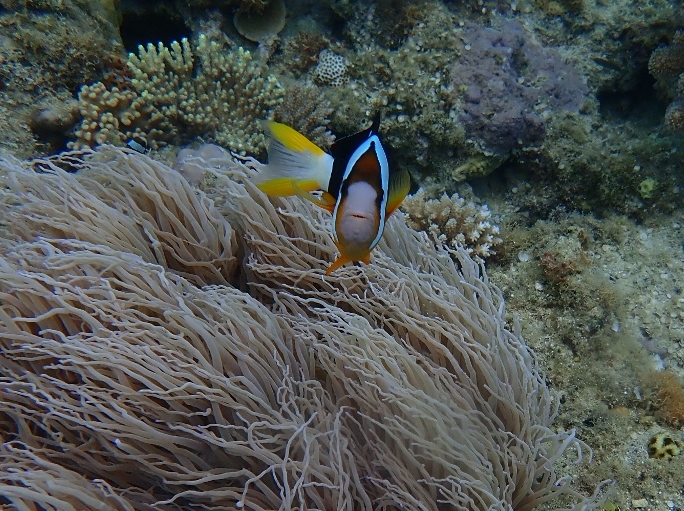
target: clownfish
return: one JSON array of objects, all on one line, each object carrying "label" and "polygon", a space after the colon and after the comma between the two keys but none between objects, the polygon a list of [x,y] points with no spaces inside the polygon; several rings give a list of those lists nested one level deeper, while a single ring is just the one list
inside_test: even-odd
[{"label": "clownfish", "polygon": [[[328,154],[300,133],[286,125],[271,121],[265,123],[270,139],[268,150],[268,163],[256,179],[257,187],[268,195],[279,196],[299,195],[332,213],[333,236],[339,255],[326,271],[326,276],[348,262],[360,261],[366,264],[370,263],[370,253],[381,239],[387,219],[399,206],[409,191],[410,181],[408,171],[396,169],[391,163],[379,133],[380,116],[378,112],[370,128],[338,140],[333,143]],[[321,195],[313,195],[314,191],[321,191]]]}]

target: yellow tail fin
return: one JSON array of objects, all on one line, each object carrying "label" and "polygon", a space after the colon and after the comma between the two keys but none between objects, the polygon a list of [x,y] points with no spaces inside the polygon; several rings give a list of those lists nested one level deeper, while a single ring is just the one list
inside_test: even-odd
[{"label": "yellow tail fin", "polygon": [[268,163],[254,179],[255,184],[265,193],[276,196],[286,196],[297,195],[303,192],[307,195],[314,190],[327,190],[332,169],[333,158],[300,133],[286,125],[267,120],[264,125],[270,136],[270,141],[268,149]]}]

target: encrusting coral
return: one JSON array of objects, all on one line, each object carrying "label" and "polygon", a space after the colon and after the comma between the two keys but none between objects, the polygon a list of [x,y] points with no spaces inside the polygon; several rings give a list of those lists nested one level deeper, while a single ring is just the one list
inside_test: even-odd
[{"label": "encrusting coral", "polygon": [[466,25],[462,36],[464,41],[462,53],[451,69],[455,98],[461,105],[459,119],[465,126],[468,137],[494,153],[505,154],[515,149],[540,143],[545,135],[545,118],[561,111],[579,111],[589,90],[575,67],[563,60],[557,50],[541,46],[520,22],[500,19],[498,28],[482,27],[473,23]]},{"label": "encrusting coral", "polygon": [[17,508],[82,509],[279,509],[530,510],[558,496],[577,509],[595,509],[602,499],[582,496],[553,467],[572,448],[580,461],[589,449],[570,432],[551,429],[559,404],[517,328],[507,329],[502,296],[463,249],[436,247],[427,235],[408,229],[401,214],[393,215],[371,265],[345,268],[326,278],[323,269],[334,254],[327,213],[299,198],[271,199],[259,192],[247,178],[260,166],[255,160],[208,162],[204,192],[190,186],[178,172],[140,154],[103,145],[99,150],[26,163],[0,159],[1,212],[10,225],[22,221],[0,239],[0,424],[3,497]]},{"label": "encrusting coral", "polygon": [[70,148],[83,148],[105,143],[124,145],[126,141],[134,137],[141,138],[152,148],[170,141],[180,141],[200,136],[240,153],[260,154],[265,148],[265,139],[259,121],[272,117],[272,110],[283,101],[283,90],[275,77],[266,73],[249,52],[240,47],[230,51],[218,42],[201,35],[193,48],[188,40],[174,41],[168,48],[162,44],[139,47],[138,54],[129,54],[128,65],[132,74],[130,89],[108,88],[101,83],[83,87],[78,95],[83,121]]}]

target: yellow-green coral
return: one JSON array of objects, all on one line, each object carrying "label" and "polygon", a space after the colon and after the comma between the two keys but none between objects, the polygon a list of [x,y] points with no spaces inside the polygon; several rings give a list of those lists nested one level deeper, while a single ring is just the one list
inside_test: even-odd
[{"label": "yellow-green coral", "polygon": [[261,153],[265,147],[265,139],[258,121],[271,117],[273,109],[283,101],[283,90],[274,75],[268,75],[248,51],[240,47],[228,52],[224,45],[200,35],[197,45],[193,47],[186,38],[167,47],[162,44],[139,47],[138,54],[129,54],[128,65],[133,76],[130,90],[113,89],[109,91],[100,83],[82,89],[79,98],[84,120],[76,135],[75,147],[90,146],[105,142],[121,145],[133,135],[143,135],[152,147],[160,143],[200,136],[241,153]]},{"label": "yellow-green coral", "polygon": [[664,432],[659,432],[650,439],[648,446],[649,457],[660,459],[667,459],[680,455],[682,448],[681,443],[676,440],[670,435]]},{"label": "yellow-green coral", "polygon": [[647,178],[639,183],[639,193],[643,199],[652,199],[654,191],[656,187],[656,183],[655,179],[651,178]]},{"label": "yellow-green coral", "polygon": [[167,133],[155,128],[155,124],[159,123],[163,116],[159,113],[153,111],[153,107],[145,102],[138,93],[132,90],[121,90],[115,86],[109,91],[101,81],[89,86],[82,86],[79,95],[79,102],[80,112],[83,119],[80,126],[75,133],[77,140],[68,145],[72,148],[80,148],[108,143],[119,146],[125,145],[126,141],[133,138],[141,138],[149,141],[156,148],[156,140],[165,140]]}]

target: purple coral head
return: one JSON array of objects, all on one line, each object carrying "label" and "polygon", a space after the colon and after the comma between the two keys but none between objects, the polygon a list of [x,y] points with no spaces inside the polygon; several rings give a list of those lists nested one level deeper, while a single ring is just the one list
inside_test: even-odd
[{"label": "purple coral head", "polygon": [[471,23],[465,27],[463,35],[464,44],[460,56],[452,68],[452,83],[460,108],[459,120],[464,123],[468,136],[485,149],[501,154],[508,152],[517,147],[533,145],[541,142],[546,134],[542,112],[569,110],[577,111],[585,100],[588,90],[582,78],[574,67],[563,60],[558,50],[541,47],[518,21],[502,20],[496,28],[481,27]]}]

